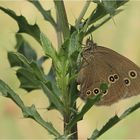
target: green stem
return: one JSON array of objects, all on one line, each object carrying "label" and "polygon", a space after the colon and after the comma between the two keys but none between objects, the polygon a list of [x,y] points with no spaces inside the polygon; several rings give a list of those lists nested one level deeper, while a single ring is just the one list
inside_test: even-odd
[{"label": "green stem", "polygon": [[91,0],[90,0],[86,2],[78,18],[76,22],[76,23],[75,27],[76,25],[76,29],[79,25],[85,14],[90,4]]},{"label": "green stem", "polygon": [[[76,124],[72,127],[71,132],[73,134],[72,137],[74,139],[78,139],[78,132],[77,123],[74,123]],[[74,109],[76,110],[76,101],[73,108]]]},{"label": "green stem", "polygon": [[64,3],[62,0],[61,1],[55,0],[54,1],[56,8],[56,12],[58,16],[59,20],[58,21],[60,25],[62,33],[63,33],[63,36],[64,40],[68,39],[70,34],[69,27],[69,26],[66,13]]},{"label": "green stem", "polygon": [[58,46],[59,50],[62,45],[62,37],[61,26],[59,21],[59,17],[58,13],[56,13],[57,19],[57,29],[56,31],[57,37]]},{"label": "green stem", "polygon": [[[89,16],[89,18],[87,19],[86,24],[84,25],[83,32],[86,33],[87,29],[89,27],[89,23],[90,23],[92,16],[91,16],[92,14]],[[95,11],[95,10],[94,10]],[[93,12],[92,13],[93,13]]]}]

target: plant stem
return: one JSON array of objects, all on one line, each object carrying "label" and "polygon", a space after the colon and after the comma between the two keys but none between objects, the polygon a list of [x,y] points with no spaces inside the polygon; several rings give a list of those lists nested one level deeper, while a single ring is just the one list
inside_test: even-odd
[{"label": "plant stem", "polygon": [[[76,105],[77,93],[78,95],[77,91],[78,93],[77,88],[77,83],[78,82],[74,81],[70,83],[69,91],[70,93],[70,115],[73,116],[74,114],[72,113],[74,113],[71,109],[71,108],[76,111],[77,109]],[[73,117],[70,117],[69,119],[69,123],[68,123],[66,128],[64,128],[68,131],[70,131],[71,137],[69,138],[77,140],[78,138],[78,133],[77,122],[73,123],[75,124],[70,128],[68,126],[71,121]],[[73,71],[72,73],[74,73]]]},{"label": "plant stem", "polygon": [[[70,121],[71,119],[70,114],[68,115],[64,115],[64,132],[67,136],[70,135],[69,140],[74,140],[72,139],[77,140],[78,138],[78,134],[77,123],[75,123],[75,125],[69,130],[70,129],[66,129],[68,128],[67,125]],[[76,109],[76,104],[75,102],[73,109]]]},{"label": "plant stem", "polygon": [[[74,139],[78,139],[78,132],[77,123],[74,123],[76,124],[72,127],[71,132],[73,134],[72,137]],[[76,103],[75,101],[74,108],[76,111]]]},{"label": "plant stem", "polygon": [[79,25],[87,10],[89,6],[91,1],[89,0],[88,2],[87,0],[81,12],[79,17],[78,18],[76,22],[76,26],[75,24],[76,27],[76,29]]},{"label": "plant stem", "polygon": [[[64,113],[63,111],[64,125],[64,135],[68,137],[69,140],[72,139],[78,139],[77,132],[77,123],[70,129],[66,129],[68,128],[67,126],[71,119],[71,113],[72,115],[71,108],[75,107],[76,110],[76,103],[75,106],[71,103],[71,93],[69,88],[68,87],[69,75],[67,78],[67,68],[66,59],[68,59],[69,58],[63,59],[61,59],[61,66],[60,71],[62,72],[58,74],[60,87],[62,94],[62,99],[65,109]],[[70,35],[69,26],[65,9],[64,2],[62,1],[54,0],[55,5],[56,7],[57,23],[57,27],[58,33],[57,31],[58,46],[61,47],[63,41],[64,39],[64,41],[68,39]]]},{"label": "plant stem", "polygon": [[56,8],[56,12],[58,16],[59,20],[56,22],[59,22],[61,28],[61,32],[62,30],[64,40],[68,39],[70,34],[68,21],[65,9],[64,2],[62,1],[54,0],[54,1]]},{"label": "plant stem", "polygon": [[58,44],[58,48],[59,50],[62,44],[62,35],[61,26],[59,21],[59,17],[58,13],[56,13],[57,21],[57,31],[56,29],[57,33],[57,40]]}]

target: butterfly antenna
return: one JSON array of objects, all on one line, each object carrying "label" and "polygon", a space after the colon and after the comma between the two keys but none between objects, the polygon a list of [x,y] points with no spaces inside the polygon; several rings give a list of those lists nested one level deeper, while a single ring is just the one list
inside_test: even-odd
[{"label": "butterfly antenna", "polygon": [[91,39],[93,42],[93,36],[94,35],[90,34]]}]

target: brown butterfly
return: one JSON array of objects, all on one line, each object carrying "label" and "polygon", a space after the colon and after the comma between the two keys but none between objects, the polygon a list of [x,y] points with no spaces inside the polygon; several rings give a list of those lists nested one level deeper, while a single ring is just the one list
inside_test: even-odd
[{"label": "brown butterfly", "polygon": [[82,53],[83,58],[80,70],[78,74],[77,81],[80,86],[80,96],[83,100],[91,96],[95,96],[101,92],[101,88],[100,87],[102,83],[107,83],[105,84],[109,86],[106,90],[102,91],[103,95],[101,99],[97,104],[98,105],[110,105],[116,102],[121,99],[126,98],[137,95],[140,93],[140,68],[135,64],[127,58],[114,51],[110,49],[105,47],[99,46],[90,39],[87,39],[86,43],[86,47],[84,49]]}]

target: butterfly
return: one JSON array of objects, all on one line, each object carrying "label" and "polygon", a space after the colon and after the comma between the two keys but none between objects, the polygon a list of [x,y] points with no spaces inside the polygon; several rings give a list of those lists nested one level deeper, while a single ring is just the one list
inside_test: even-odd
[{"label": "butterfly", "polygon": [[[95,96],[102,92],[103,95],[101,99],[97,104],[98,105],[112,105],[112,104],[117,102],[121,99],[122,99],[137,95],[140,93],[140,68],[134,63],[127,58],[114,51],[110,49],[105,47],[99,46],[95,43],[94,43],[92,39],[87,39],[86,44],[82,52],[82,61],[80,69],[78,74],[77,81],[77,82],[80,86],[80,97],[85,100],[89,97]],[[107,88],[103,89],[101,89],[101,85],[106,85]]]}]

